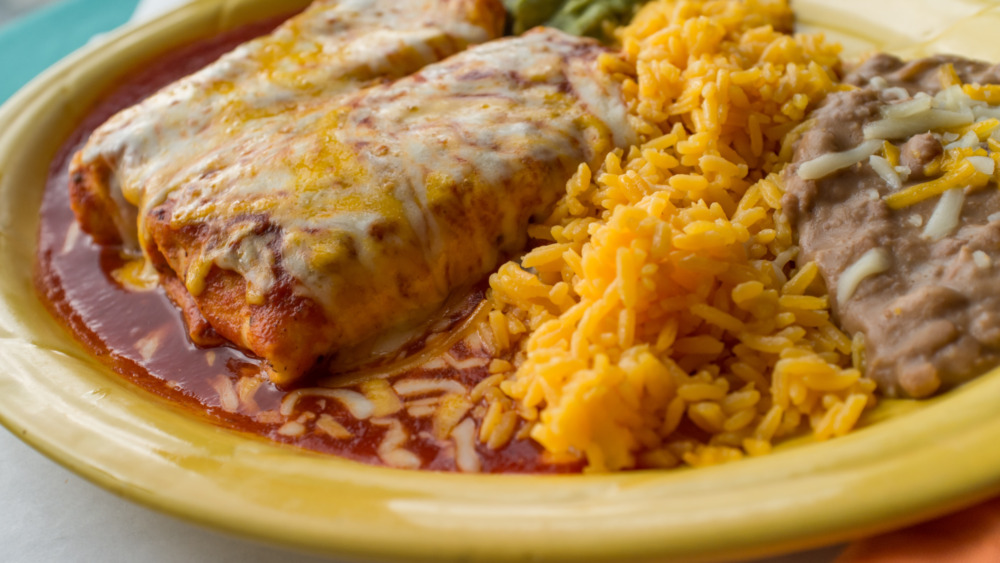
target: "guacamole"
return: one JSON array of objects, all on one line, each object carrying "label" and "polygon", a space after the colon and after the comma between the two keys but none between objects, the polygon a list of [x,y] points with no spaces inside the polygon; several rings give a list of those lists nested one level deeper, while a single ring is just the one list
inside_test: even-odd
[{"label": "guacamole", "polygon": [[557,28],[573,34],[590,36],[605,40],[610,39],[612,28],[629,20],[636,10],[646,0],[502,0],[509,14],[508,31],[514,34],[519,34],[535,26],[543,25]]}]

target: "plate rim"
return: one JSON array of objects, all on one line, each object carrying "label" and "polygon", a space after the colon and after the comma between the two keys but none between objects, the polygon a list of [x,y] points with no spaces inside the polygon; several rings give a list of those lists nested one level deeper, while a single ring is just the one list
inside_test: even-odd
[{"label": "plate rim", "polygon": [[[0,423],[36,450],[101,487],[152,508],[220,530],[289,547],[348,557],[388,557],[416,561],[467,560],[600,560],[625,556],[641,559],[751,557],[823,545],[905,525],[947,512],[1000,492],[1000,452],[989,448],[1000,436],[1000,421],[988,415],[1000,396],[1000,374],[996,370],[969,385],[923,405],[903,419],[891,419],[834,441],[782,449],[770,456],[699,470],[575,476],[479,476],[411,472],[363,465],[268,442],[206,423],[129,384],[87,355],[51,318],[32,319],[43,308],[30,284],[30,274],[6,272],[0,275],[0,357],[9,368],[0,372]],[[30,205],[32,196],[17,187],[47,169],[47,159],[28,150],[55,152],[55,145],[41,132],[59,129],[60,117],[82,113],[87,96],[67,98],[104,80],[96,74],[118,68],[201,30],[227,28],[267,12],[266,0],[204,0],[181,7],[145,24],[114,31],[103,42],[83,47],[41,74],[0,107],[0,122],[10,123],[0,136],[0,204]],[[0,212],[0,258],[9,263],[34,257],[34,232],[29,218]],[[872,494],[858,499],[852,490],[879,487],[896,502],[887,504]],[[907,471],[914,466],[938,468],[935,474]],[[352,506],[324,506],[322,501],[337,502],[343,496]],[[288,493],[284,498],[260,489],[276,487]],[[93,434],[95,428],[107,431],[114,441]],[[949,454],[950,463],[932,463]],[[34,299],[22,299],[26,287]]]}]

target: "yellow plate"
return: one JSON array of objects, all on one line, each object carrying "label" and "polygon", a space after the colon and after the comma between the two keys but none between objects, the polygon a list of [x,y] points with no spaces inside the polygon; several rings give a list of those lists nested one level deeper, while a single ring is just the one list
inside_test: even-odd
[{"label": "yellow plate", "polygon": [[[48,456],[98,484],[143,504],[216,528],[277,543],[338,555],[433,561],[687,559],[746,557],[821,545],[912,523],[973,502],[1000,491],[1000,416],[1000,373],[995,372],[946,396],[923,403],[883,403],[859,432],[830,442],[789,444],[770,456],[713,468],[586,477],[476,476],[408,472],[372,467],[277,445],[204,423],[129,385],[91,358],[44,310],[31,287],[30,272],[34,258],[39,207],[47,166],[59,145],[99,91],[136,63],[178,44],[305,3],[258,0],[203,0],[140,28],[114,34],[107,42],[78,51],[39,77],[0,109],[0,367],[0,422]],[[855,54],[878,46],[913,55],[940,49],[1000,61],[1000,42],[991,41],[1000,21],[1000,7],[990,2],[917,0],[801,0],[795,4],[807,29],[825,29]]]}]

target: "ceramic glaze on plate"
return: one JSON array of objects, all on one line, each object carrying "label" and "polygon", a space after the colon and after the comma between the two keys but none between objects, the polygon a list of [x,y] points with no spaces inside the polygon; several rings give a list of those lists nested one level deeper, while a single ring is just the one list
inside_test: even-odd
[{"label": "ceramic glaze on plate", "polygon": [[[553,477],[419,473],[373,467],[275,444],[214,426],[128,384],[90,356],[47,314],[31,285],[41,193],[50,159],[97,95],[127,69],[165,49],[276,13],[275,3],[264,0],[204,0],[69,56],[26,87],[0,110],[0,261],[0,421],[26,442],[90,480],[138,502],[213,527],[264,540],[335,555],[404,560],[601,560],[714,559],[789,551],[857,537],[935,516],[1000,492],[1000,419],[994,415],[1000,400],[1000,374],[995,372],[943,396],[922,403],[885,401],[865,418],[865,427],[843,438],[821,443],[804,440],[779,446],[774,454],[717,467],[590,476]],[[943,51],[1000,62],[1000,46],[989,41],[1000,23],[1000,4],[982,1],[895,0],[884,2],[804,0],[794,3],[806,30],[825,30],[853,55],[878,47],[910,56]],[[281,11],[301,7],[305,1],[281,2]]]}]

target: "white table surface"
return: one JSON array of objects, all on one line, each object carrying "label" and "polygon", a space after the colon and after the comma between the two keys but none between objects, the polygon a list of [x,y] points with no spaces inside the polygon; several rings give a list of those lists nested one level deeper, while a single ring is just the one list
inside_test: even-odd
[{"label": "white table surface", "polygon": [[309,563],[329,562],[334,560],[305,555],[219,534],[153,511],[118,497],[84,480],[35,451],[3,429],[0,433],[0,498],[3,506],[0,512],[0,561],[7,563],[76,562],[124,563],[129,562],[172,563],[206,562],[263,563],[294,561]]},{"label": "white table surface", "polygon": [[[217,533],[151,510],[116,496],[88,482],[36,452],[4,429],[0,428],[0,543],[0,561],[7,563],[78,562],[124,563],[129,562],[172,563],[208,562],[263,563],[292,561],[306,563],[332,562],[336,560],[299,553]],[[768,563],[829,563],[841,549],[835,547],[768,559]],[[146,19],[187,0],[139,0],[134,19]]]}]

